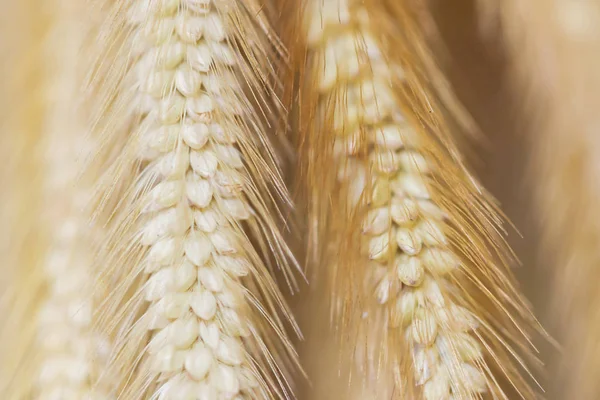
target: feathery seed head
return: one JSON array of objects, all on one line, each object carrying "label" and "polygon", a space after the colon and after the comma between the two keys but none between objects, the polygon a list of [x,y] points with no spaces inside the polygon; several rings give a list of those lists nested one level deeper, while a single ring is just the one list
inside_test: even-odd
[{"label": "feathery seed head", "polygon": [[[295,327],[267,267],[274,260],[293,285],[289,266],[294,262],[276,227],[279,203],[287,200],[266,130],[279,111],[273,84],[274,75],[268,26],[251,2],[180,0],[150,1],[131,0],[122,24],[130,34],[124,38],[114,33],[123,49],[114,59],[124,64],[126,78],[106,76],[106,84],[112,85],[116,99],[101,112],[116,121],[130,114],[129,124],[108,124],[117,130],[122,129],[128,138],[115,168],[107,172],[112,183],[122,180],[124,189],[112,226],[113,234],[106,246],[106,265],[99,276],[112,279],[114,288],[99,315],[98,327],[107,326],[117,342],[111,366],[123,375],[120,397],[169,399],[217,397],[222,399],[283,398],[289,397],[288,368],[296,366],[295,355],[285,334],[286,322],[280,319],[281,313]],[[106,203],[114,195],[108,187],[99,192]],[[121,173],[132,168],[134,175]]]},{"label": "feathery seed head", "polygon": [[[392,373],[399,366],[400,374],[395,383],[399,397],[420,395],[426,399],[453,398],[478,398],[486,392],[505,397],[488,364],[495,368],[496,362],[514,386],[529,390],[523,380],[516,375],[508,342],[522,333],[504,302],[507,295],[519,302],[519,296],[497,266],[489,247],[497,247],[493,211],[464,167],[451,139],[443,130],[447,127],[429,102],[426,92],[437,93],[423,74],[433,68],[420,70],[423,53],[421,39],[413,21],[400,10],[411,10],[408,4],[393,5],[375,1],[364,5],[348,1],[313,2],[307,8],[310,17],[305,23],[309,82],[304,88],[305,146],[314,151],[308,153],[307,178],[312,192],[309,218],[315,219],[316,235],[325,237],[331,245],[322,247],[320,263],[331,271],[334,313],[352,333],[348,343],[367,380]],[[474,297],[489,298],[493,316],[488,318]],[[518,304],[515,313],[530,319],[523,306]],[[509,330],[495,324],[502,320],[512,320]],[[384,10],[399,18],[394,24],[383,14]],[[511,332],[507,338],[499,338],[497,331]],[[376,318],[381,306],[388,317]],[[380,335],[367,335],[366,330],[379,330]],[[467,323],[482,318],[484,323]]]}]

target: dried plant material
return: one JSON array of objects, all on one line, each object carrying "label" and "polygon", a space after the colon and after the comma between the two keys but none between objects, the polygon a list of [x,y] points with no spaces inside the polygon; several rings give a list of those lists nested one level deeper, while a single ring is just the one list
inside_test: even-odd
[{"label": "dried plant material", "polygon": [[99,379],[107,362],[109,342],[92,331],[92,318],[100,293],[94,291],[93,272],[94,243],[102,240],[103,230],[90,223],[91,214],[88,205],[94,184],[100,170],[96,163],[83,177],[80,171],[90,155],[97,152],[97,143],[86,131],[86,103],[82,101],[81,86],[85,63],[79,58],[90,28],[87,23],[90,12],[69,1],[56,1],[52,10],[53,16],[51,30],[45,45],[46,65],[50,82],[46,91],[48,102],[48,114],[45,120],[43,142],[44,155],[43,184],[45,209],[40,219],[48,230],[48,248],[42,263],[42,275],[44,279],[44,292],[37,316],[37,339],[36,358],[40,361],[34,378],[34,397],[41,399],[57,399],[108,398],[111,382]]},{"label": "dried plant material", "polygon": [[[3,132],[6,146],[12,151],[8,169],[12,173],[7,212],[15,215],[15,224],[4,225],[12,240],[7,246],[3,262],[10,285],[2,294],[3,306],[7,308],[2,331],[2,342],[8,345],[2,352],[3,364],[1,390],[5,398],[68,399],[96,395],[106,398],[102,391],[96,392],[98,386],[94,375],[102,358],[94,348],[98,343],[91,330],[91,250],[87,216],[82,210],[87,200],[78,182],[79,156],[95,149],[86,138],[81,119],[79,86],[81,71],[78,58],[80,46],[87,28],[79,18],[78,8],[67,2],[55,1],[49,9],[43,9],[37,14],[32,10],[40,7],[25,2],[12,17],[17,21],[25,20],[38,27],[39,31],[32,30],[32,39],[19,44],[33,58],[21,60],[27,65],[24,76],[15,79],[17,92],[11,100],[11,108],[15,114],[11,119],[11,132]],[[31,68],[43,64],[43,72]],[[23,12],[27,17],[19,20]]]},{"label": "dried plant material", "polygon": [[[296,356],[285,331],[290,327],[297,329],[270,274],[276,267],[282,270],[291,286],[295,284],[291,269],[294,262],[278,230],[281,203],[289,203],[268,135],[281,111],[274,88],[276,57],[273,36],[261,6],[250,1],[138,0],[115,4],[102,35],[109,38],[105,51],[112,66],[106,73],[96,72],[93,82],[106,98],[98,118],[108,142],[128,138],[117,161],[106,174],[101,193],[101,206],[119,198],[110,224],[112,233],[99,257],[102,280],[112,292],[99,311],[97,325],[113,337],[116,344],[110,362],[116,376],[122,377],[117,396],[127,399],[156,398],[282,399],[290,397],[289,371],[296,366]],[[100,59],[97,65],[99,72],[106,60]]]},{"label": "dried plant material", "polygon": [[[321,268],[331,269],[334,319],[341,327],[367,382],[395,374],[394,396],[401,398],[481,398],[486,392],[497,398],[507,398],[513,389],[523,398],[536,397],[528,383],[526,366],[518,354],[528,352],[528,337],[521,327],[535,322],[514,286],[507,264],[509,255],[500,236],[500,220],[491,201],[465,167],[448,133],[453,126],[441,114],[456,107],[447,89],[426,50],[419,18],[409,2],[370,2],[365,5],[343,0],[323,2],[316,0],[309,5],[304,23],[308,60],[304,79],[301,114],[306,118],[304,144],[310,205],[310,225],[321,251],[317,253]],[[509,391],[502,387],[500,380],[509,381]]]},{"label": "dried plant material", "polygon": [[537,217],[543,233],[540,260],[552,275],[552,289],[548,298],[547,318],[556,329],[558,338],[564,345],[564,351],[551,363],[552,383],[550,392],[556,399],[569,398],[591,399],[600,397],[600,385],[596,377],[600,364],[600,346],[597,339],[600,334],[600,318],[597,311],[600,301],[596,285],[600,255],[597,244],[600,239],[600,220],[596,205],[600,199],[600,137],[598,133],[598,112],[600,79],[597,71],[600,67],[600,6],[596,1],[582,0],[576,1],[561,0],[548,3],[541,1],[526,2],[510,1],[502,3],[481,1],[490,21],[499,21],[514,70],[515,95],[525,99],[522,116],[529,124],[529,141],[532,155],[530,178],[535,185]]}]

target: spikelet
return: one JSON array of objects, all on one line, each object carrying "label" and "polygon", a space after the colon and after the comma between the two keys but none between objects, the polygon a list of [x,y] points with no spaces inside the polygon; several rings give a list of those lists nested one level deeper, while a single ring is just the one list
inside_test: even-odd
[{"label": "spikelet", "polygon": [[296,355],[285,332],[286,328],[297,329],[270,274],[279,268],[291,286],[296,285],[290,268],[294,262],[277,228],[282,203],[290,203],[276,165],[275,150],[267,136],[281,112],[274,87],[276,57],[272,33],[261,5],[251,1],[199,0],[131,0],[114,4],[102,33],[104,48],[91,78],[100,106],[96,119],[97,129],[105,135],[105,146],[117,149],[122,142],[118,160],[106,172],[99,189],[99,210],[115,208],[110,222],[111,237],[102,247],[98,260],[99,279],[111,293],[98,311],[97,326],[115,340],[110,370],[122,378],[116,395],[124,399],[276,399],[290,397],[289,371],[296,366]]},{"label": "spikelet", "polygon": [[599,172],[600,146],[597,111],[600,100],[597,93],[600,87],[600,79],[597,72],[600,67],[600,4],[586,0],[574,1],[562,0],[549,3],[541,1],[522,2],[508,1],[501,4],[481,0],[490,21],[499,21],[513,67],[514,97],[527,99],[521,116],[529,123],[528,140],[532,156],[529,177],[533,183],[537,217],[542,232],[540,262],[546,268],[540,274],[551,273],[551,296],[545,301],[547,318],[564,346],[564,351],[551,363],[552,383],[550,391],[554,398],[592,399],[600,397],[600,385],[596,377],[600,362],[600,346],[597,339],[600,334],[600,319],[598,311],[600,300],[596,286],[600,256],[597,244],[600,239],[600,217],[597,206],[600,196]]},{"label": "spikelet", "polygon": [[42,284],[40,262],[45,250],[45,227],[39,222],[43,207],[40,177],[42,169],[42,151],[40,140],[46,108],[42,90],[46,81],[43,65],[42,47],[46,37],[49,18],[36,1],[25,0],[18,2],[2,2],[2,17],[0,33],[3,39],[0,71],[2,75],[0,130],[0,144],[3,162],[1,175],[2,195],[0,277],[0,390],[4,399],[20,399],[31,394],[32,386],[31,375],[35,366],[35,324],[32,318],[38,308]]},{"label": "spikelet", "polygon": [[[446,121],[441,114],[456,107],[445,86],[434,79],[439,76],[426,50],[422,27],[410,2],[314,1],[307,7],[305,23],[307,66],[301,78],[303,95],[300,113],[305,120],[303,144],[310,204],[309,223],[322,250],[316,253],[321,267],[332,271],[330,280],[334,321],[339,324],[366,383],[394,374],[395,388],[381,388],[380,399],[390,393],[396,398],[453,399],[481,398],[486,392],[497,398],[509,398],[515,389],[522,398],[534,398],[534,390],[528,386],[526,366],[518,354],[528,353],[528,338],[520,324],[535,323],[514,285],[506,265],[509,260],[499,226],[501,221],[487,195],[468,172],[447,131],[462,119]],[[508,390],[503,389],[501,380],[509,380]],[[306,48],[299,44],[299,61]]]}]

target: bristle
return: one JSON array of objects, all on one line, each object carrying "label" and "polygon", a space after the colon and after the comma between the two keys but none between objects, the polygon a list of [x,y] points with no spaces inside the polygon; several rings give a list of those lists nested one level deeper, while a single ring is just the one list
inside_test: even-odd
[{"label": "bristle", "polygon": [[340,325],[366,381],[396,374],[394,393],[398,398],[479,398],[489,391],[495,398],[509,398],[498,380],[507,380],[523,399],[535,397],[527,382],[527,371],[517,353],[528,352],[528,336],[520,325],[535,323],[514,285],[505,264],[508,259],[496,210],[481,187],[468,172],[448,130],[453,126],[440,112],[459,108],[448,103],[451,93],[428,74],[436,72],[428,54],[416,13],[408,2],[369,2],[364,5],[343,0],[324,2],[316,0],[307,8],[305,21],[308,58],[301,114],[304,119],[308,187],[311,191],[311,225],[315,227],[320,246],[320,268],[330,269],[335,323]]},{"label": "bristle", "polygon": [[105,53],[113,57],[117,70],[100,71],[104,60],[100,60],[91,82],[104,93],[97,126],[106,133],[107,142],[128,138],[99,191],[101,208],[114,203],[110,237],[99,256],[101,277],[111,292],[99,311],[97,326],[111,335],[117,343],[112,354],[112,368],[121,379],[118,395],[126,399],[143,398],[174,399],[188,398],[285,399],[292,396],[289,371],[296,368],[296,355],[286,335],[286,328],[297,329],[271,275],[275,265],[294,288],[294,261],[278,229],[282,207],[289,206],[289,199],[281,178],[269,133],[275,130],[274,123],[281,120],[275,85],[276,44],[260,5],[249,1],[168,0],[154,1],[134,0],[115,5],[103,35],[109,38]]}]

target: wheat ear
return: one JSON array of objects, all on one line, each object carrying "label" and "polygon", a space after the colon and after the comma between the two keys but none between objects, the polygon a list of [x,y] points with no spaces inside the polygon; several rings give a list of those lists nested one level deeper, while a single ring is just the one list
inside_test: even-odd
[{"label": "wheat ear", "polygon": [[348,330],[356,332],[349,343],[367,381],[383,374],[397,376],[393,394],[402,398],[447,399],[481,398],[486,391],[496,398],[508,398],[499,381],[505,377],[523,398],[534,398],[534,393],[521,373],[522,360],[515,354],[527,350],[527,340],[518,321],[533,322],[505,267],[506,258],[499,235],[499,218],[486,195],[463,165],[441,113],[440,101],[449,95],[424,74],[434,71],[427,55],[421,27],[409,2],[371,2],[366,5],[342,0],[322,2],[315,0],[307,21],[308,73],[312,78],[305,92],[305,115],[310,121],[307,134],[309,188],[321,187],[323,191],[313,190],[313,219],[328,218],[320,235],[329,235],[328,247],[321,251],[333,272],[334,308]]},{"label": "wheat ear", "polygon": [[168,0],[154,1],[134,0],[118,3],[103,34],[109,38],[108,54],[114,53],[114,68],[96,78],[107,99],[103,126],[109,136],[119,137],[118,130],[126,130],[128,139],[115,165],[107,172],[109,187],[104,189],[103,202],[116,195],[119,199],[111,224],[112,235],[100,259],[104,263],[102,276],[108,278],[112,293],[100,310],[98,324],[116,340],[111,364],[122,380],[118,394],[122,398],[194,399],[199,398],[240,399],[269,399],[290,397],[289,368],[295,365],[296,356],[284,330],[295,325],[270,274],[277,265],[294,285],[290,267],[294,262],[277,228],[280,204],[289,202],[275,162],[275,150],[267,137],[280,110],[274,87],[276,59],[271,41],[274,37],[261,5],[250,1]]},{"label": "wheat ear", "polygon": [[38,399],[58,399],[107,398],[109,387],[97,379],[106,363],[108,343],[92,330],[92,318],[94,306],[98,299],[93,297],[92,264],[94,253],[93,244],[101,239],[104,230],[90,223],[89,202],[99,170],[89,168],[86,174],[80,175],[89,155],[97,151],[95,141],[86,132],[86,104],[82,100],[81,86],[85,63],[80,60],[81,52],[90,28],[87,15],[92,13],[80,4],[60,0],[53,2],[51,27],[44,50],[49,83],[46,92],[48,110],[44,125],[43,149],[45,149],[43,182],[45,210],[42,219],[49,232],[48,246],[43,263],[44,289],[40,309],[37,315],[37,356],[39,363],[37,374],[33,378],[35,384],[34,397]]},{"label": "wheat ear", "polygon": [[550,271],[552,296],[544,297],[548,322],[553,326],[565,350],[550,363],[552,378],[549,392],[556,398],[573,398],[590,399],[600,397],[600,386],[595,374],[600,366],[600,346],[597,339],[600,332],[600,318],[597,311],[600,301],[596,285],[600,255],[597,244],[600,239],[600,219],[596,204],[600,198],[599,169],[600,146],[597,111],[600,100],[597,95],[600,82],[597,71],[600,66],[600,7],[596,1],[557,1],[547,4],[541,1],[524,2],[510,1],[500,3],[481,0],[488,21],[500,22],[507,51],[514,67],[513,78],[515,97],[529,100],[522,103],[522,118],[529,123],[528,140],[532,156],[529,177],[534,185],[535,210],[542,235],[540,239],[540,262],[546,269],[539,271],[545,277]]},{"label": "wheat ear", "polygon": [[0,32],[3,38],[12,38],[12,40],[4,40],[2,46],[2,106],[0,128],[0,144],[4,162],[2,168],[2,241],[0,299],[0,354],[0,393],[6,399],[21,399],[32,394],[32,376],[35,372],[35,324],[31,316],[38,311],[43,278],[40,272],[41,260],[46,247],[45,226],[40,223],[43,209],[41,178],[43,151],[40,140],[43,130],[43,119],[47,110],[42,90],[47,78],[43,68],[42,48],[47,34],[49,18],[36,1],[4,2],[0,5],[3,9]]}]

